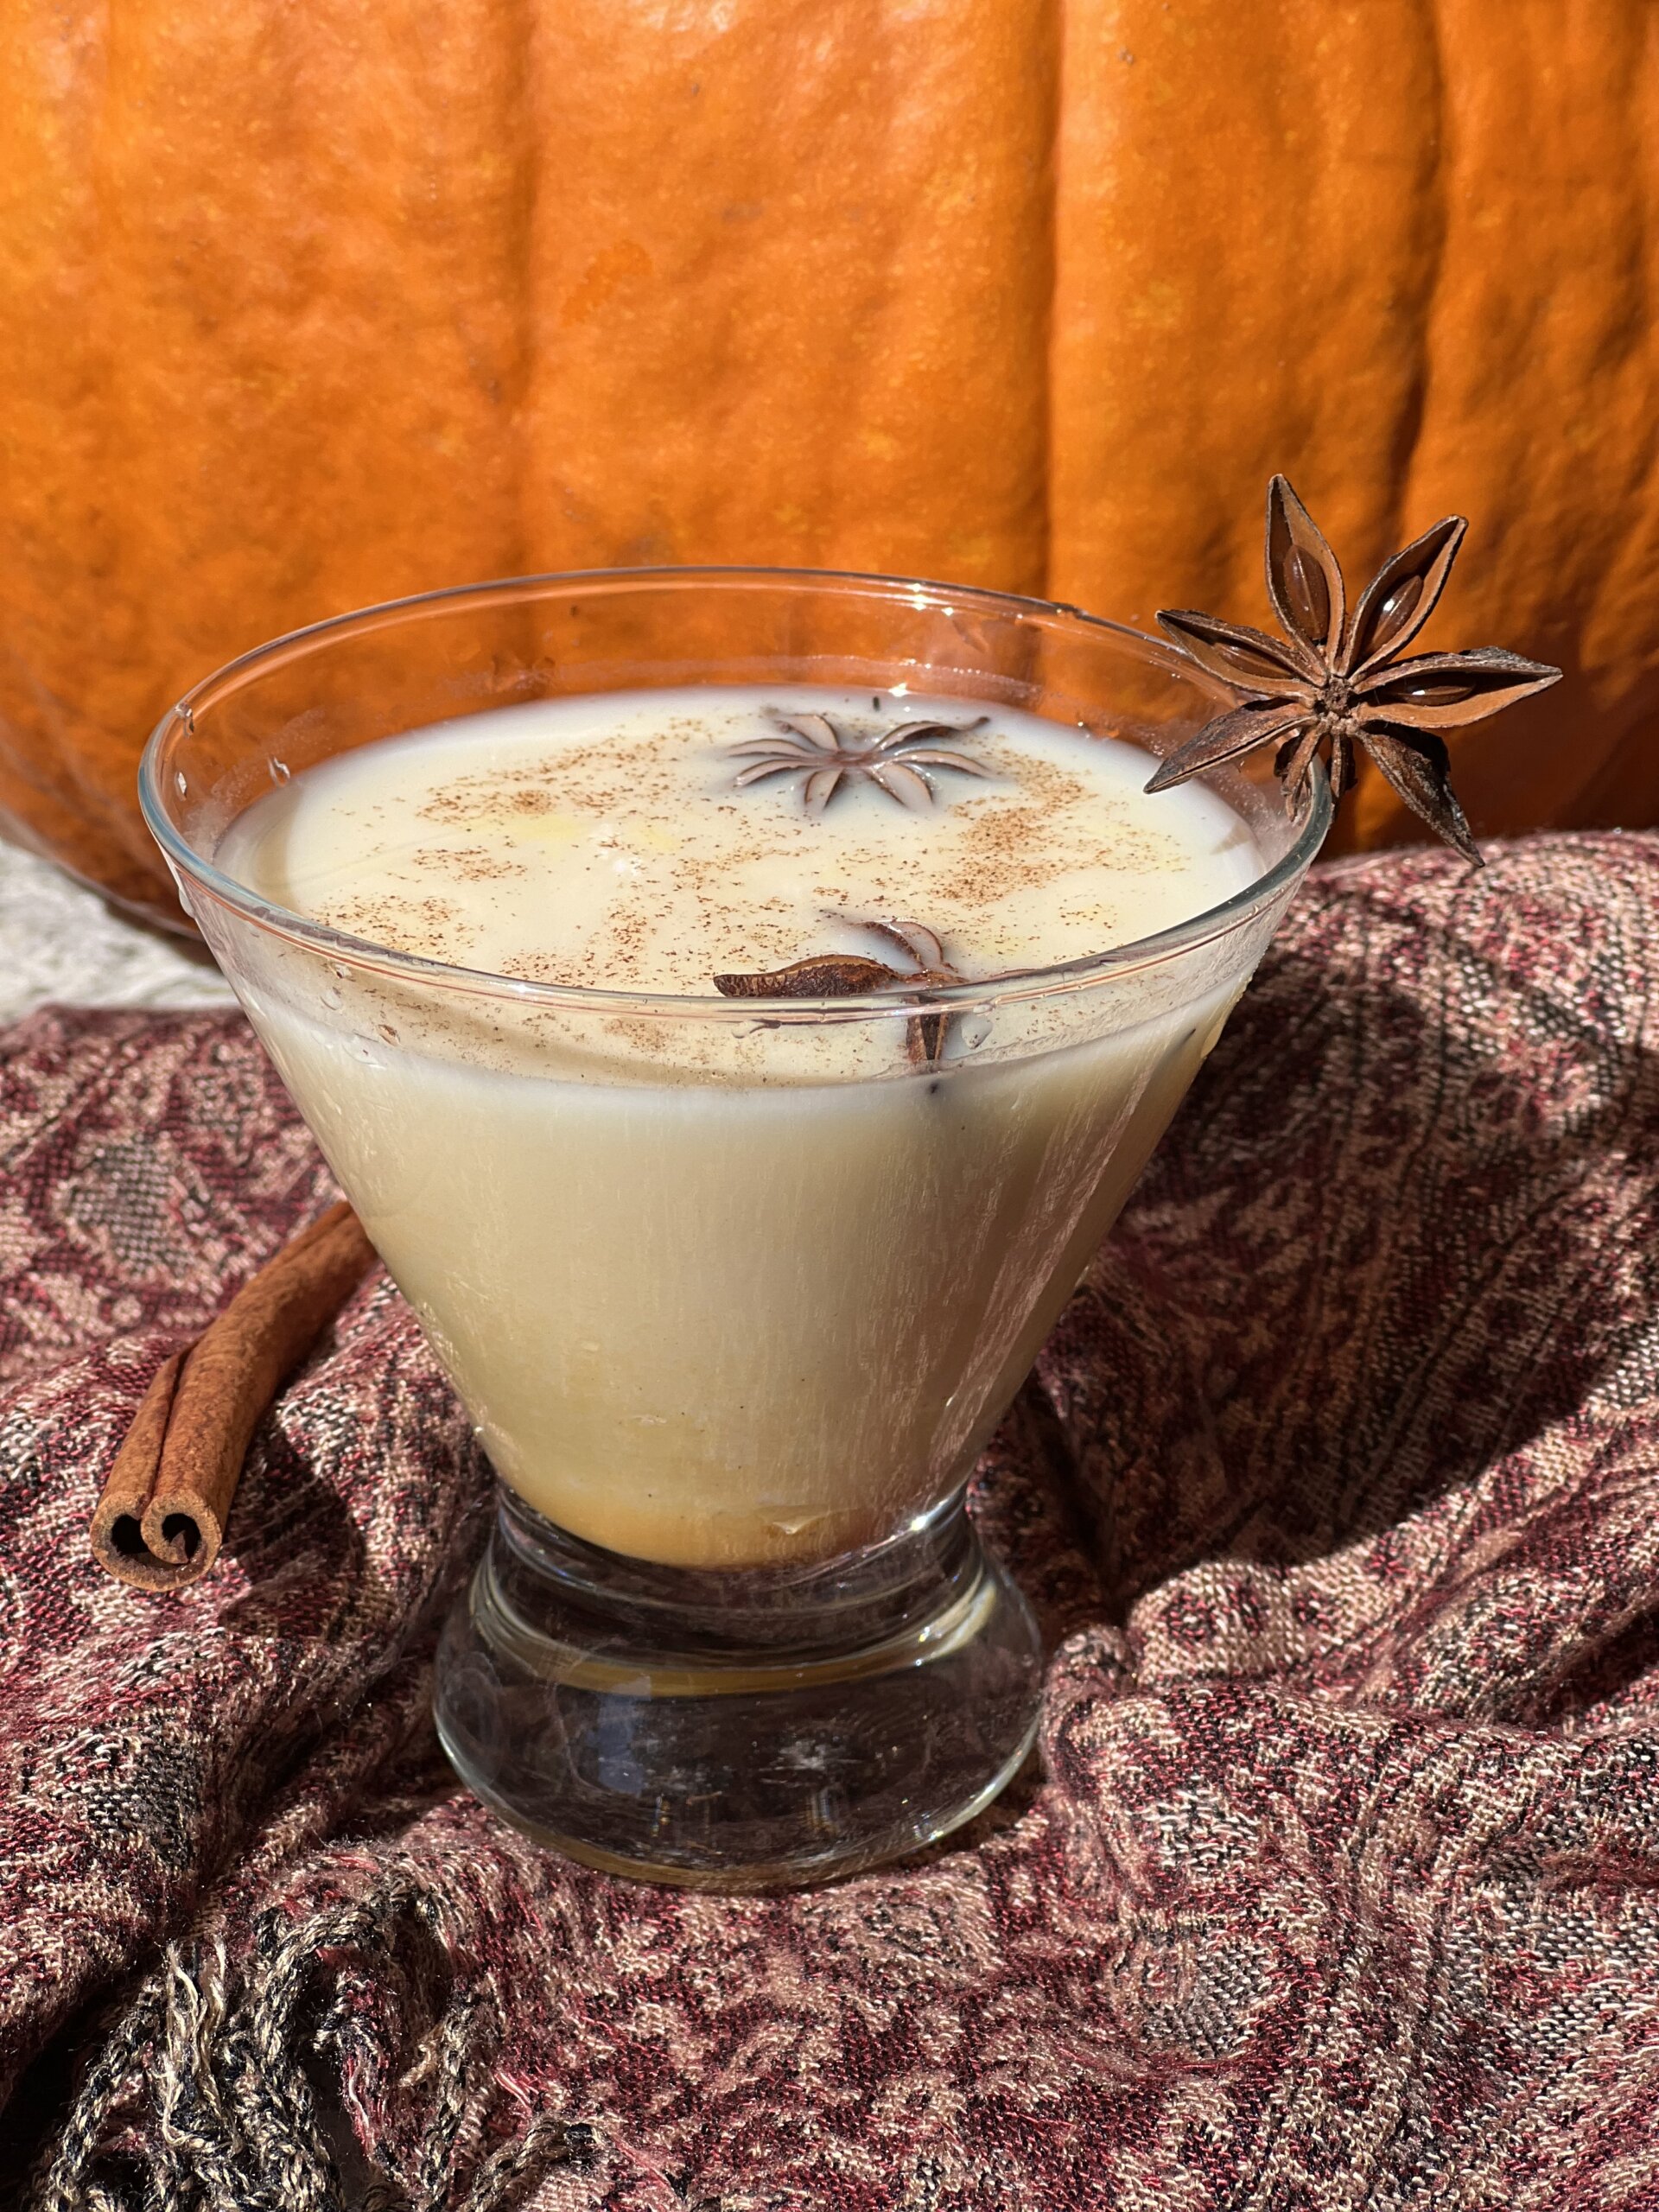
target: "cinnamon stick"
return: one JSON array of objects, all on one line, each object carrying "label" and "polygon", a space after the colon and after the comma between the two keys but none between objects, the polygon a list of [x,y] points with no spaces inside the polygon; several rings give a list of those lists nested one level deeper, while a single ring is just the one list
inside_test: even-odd
[{"label": "cinnamon stick", "polygon": [[90,1526],[92,1554],[112,1576],[138,1589],[160,1593],[182,1588],[207,1573],[219,1554],[250,1437],[281,1386],[373,1263],[376,1255],[350,1206],[342,1201],[290,1243],[247,1282],[199,1339],[168,1359],[151,1382],[106,1480]]}]

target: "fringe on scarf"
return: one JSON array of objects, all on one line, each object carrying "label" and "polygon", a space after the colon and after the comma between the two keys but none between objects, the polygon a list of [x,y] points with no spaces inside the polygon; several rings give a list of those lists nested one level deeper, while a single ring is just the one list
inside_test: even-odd
[{"label": "fringe on scarf", "polygon": [[486,2140],[501,2100],[492,2063],[503,2025],[489,1989],[440,1965],[438,2012],[397,2088],[425,2107],[406,2140],[377,2142],[372,2160],[360,2152],[347,2118],[349,2055],[363,2043],[352,1999],[377,1979],[396,1990],[406,1979],[410,1937],[444,1961],[437,1901],[399,1874],[364,1897],[296,1918],[279,1910],[260,1915],[247,1955],[233,1958],[220,1937],[168,1948],[156,1970],[111,2014],[66,2120],[43,2152],[23,2202],[30,2212],[505,2212],[556,2165],[587,2166],[594,2151],[593,2130],[550,2113],[537,2113],[505,2139]]}]

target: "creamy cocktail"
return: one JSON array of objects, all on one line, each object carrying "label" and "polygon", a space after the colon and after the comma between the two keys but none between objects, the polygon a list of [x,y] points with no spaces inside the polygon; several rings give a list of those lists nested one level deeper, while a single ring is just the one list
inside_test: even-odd
[{"label": "creamy cocktail", "polygon": [[1146,796],[1151,766],[1209,717],[1211,680],[1150,640],[1035,601],[876,578],[669,570],[522,580],[372,609],[270,645],[203,683],[157,729],[140,781],[146,813],[189,905],[474,1419],[503,1482],[493,1529],[439,1647],[435,1706],[442,1740],[471,1787],[546,1842],[609,1869],[720,1888],[794,1881],[888,1858],[969,1819],[1021,1764],[1035,1729],[1043,1652],[1031,1609],[964,1510],[973,1462],[1260,957],[1330,818],[1318,776],[1293,817],[1246,776]]},{"label": "creamy cocktail", "polygon": [[[1073,1001],[965,1010],[917,1049],[920,1023],[901,1018],[767,1028],[735,1007],[702,1024],[620,1014],[596,1027],[411,1003],[382,981],[342,976],[327,1005],[274,979],[247,999],[267,1045],[474,1418],[496,1466],[536,1510],[588,1542],[663,1563],[736,1566],[822,1557],[877,1540],[960,1483],[1219,1028],[1237,979],[1173,1007],[1116,1007],[1108,1034]],[[489,713],[349,753],[274,790],[232,827],[218,863],[275,905],[385,947],[537,984],[715,999],[717,978],[762,975],[827,954],[914,972],[938,956],[969,984],[1084,957],[1219,906],[1262,872],[1255,838],[1222,799],[1196,785],[1149,798],[1146,753],[1004,708],[794,686],[622,694]]]}]

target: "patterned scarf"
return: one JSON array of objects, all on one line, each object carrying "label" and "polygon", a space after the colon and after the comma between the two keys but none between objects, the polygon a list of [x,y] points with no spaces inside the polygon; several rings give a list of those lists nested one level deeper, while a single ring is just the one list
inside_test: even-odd
[{"label": "patterned scarf", "polygon": [[582,2212],[1141,2212],[1141,2208],[1636,2207],[1659,2196],[1659,836],[1555,836],[1496,851],[1484,876],[1429,854],[1343,862],[1315,877],[978,1474],[981,1522],[1027,1587],[1052,1641],[1042,1759],[977,1826],[912,1862],[812,1893],[727,1900],[619,1884],[538,1853],[456,1789],[436,1754],[427,1713],[433,1632],[482,1535],[486,1473],[401,1300],[372,1277],[257,1436],[219,1568],[184,1596],[148,1601],[99,1579],[83,1534],[101,1473],[153,1368],[333,1193],[312,1145],[239,1016],[43,1012],[5,1033],[0,1067],[0,2166],[19,2202],[58,2211],[330,2212],[338,2206]]}]

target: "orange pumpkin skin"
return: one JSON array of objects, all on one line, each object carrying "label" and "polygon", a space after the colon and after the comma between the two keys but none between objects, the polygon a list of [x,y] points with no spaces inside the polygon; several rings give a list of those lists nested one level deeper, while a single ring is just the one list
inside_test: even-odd
[{"label": "orange pumpkin skin", "polygon": [[[0,540],[0,805],[16,829],[128,900],[172,909],[130,795],[137,750],[168,701],[220,661],[288,627],[379,598],[493,575],[632,562],[750,560],[891,569],[1049,593],[1143,625],[1167,603],[1262,618],[1259,515],[1268,474],[1286,469],[1356,575],[1441,512],[1471,512],[1476,530],[1429,642],[1503,643],[1566,666],[1569,681],[1535,705],[1459,736],[1456,779],[1478,830],[1659,816],[1659,606],[1647,588],[1659,541],[1659,475],[1649,467],[1659,343],[1642,304],[1659,286],[1659,30],[1625,0],[1541,0],[1495,19],[1491,0],[314,0],[301,10],[269,0],[16,0],[0,16],[9,149],[0,166],[0,410],[10,529]],[[1384,842],[1415,827],[1371,779],[1349,810],[1348,836]]]}]

